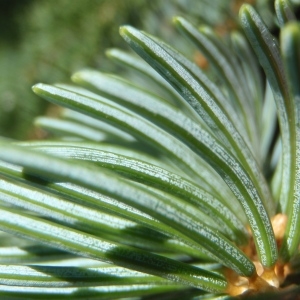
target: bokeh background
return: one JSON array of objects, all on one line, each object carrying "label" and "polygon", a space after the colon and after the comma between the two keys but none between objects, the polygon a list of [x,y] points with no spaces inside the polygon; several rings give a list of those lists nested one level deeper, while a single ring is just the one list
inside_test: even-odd
[{"label": "bokeh background", "polygon": [[[211,25],[223,35],[228,29],[239,26],[235,23],[235,15],[240,4],[246,1],[232,0],[54,0],[0,0],[0,135],[17,139],[29,139],[35,137],[32,128],[32,121],[34,117],[45,112],[48,108],[47,103],[33,94],[30,87],[37,82],[49,83],[62,82],[68,82],[72,73],[82,68],[87,67],[108,71],[122,72],[110,63],[105,56],[105,49],[115,47],[127,49],[126,44],[118,34],[119,25],[129,24],[147,31],[162,38],[192,58],[196,57],[187,46],[187,41],[182,38],[173,38],[175,34],[171,20],[174,15],[189,15],[189,19],[197,24],[205,23]],[[261,13],[267,15],[272,9],[270,0],[257,0],[257,5]],[[271,27],[274,20],[268,19]]]}]

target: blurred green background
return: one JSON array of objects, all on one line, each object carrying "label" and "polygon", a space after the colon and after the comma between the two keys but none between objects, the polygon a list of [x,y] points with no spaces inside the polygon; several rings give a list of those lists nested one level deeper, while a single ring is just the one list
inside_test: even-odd
[{"label": "blurred green background", "polygon": [[[174,32],[171,20],[172,16],[189,14],[189,20],[199,23],[208,23],[223,31],[226,26],[232,27],[235,19],[234,11],[241,0],[235,0],[0,0],[0,118],[0,135],[18,139],[33,138],[32,121],[35,116],[45,112],[47,103],[34,95],[31,91],[31,86],[38,82],[48,83],[63,82],[68,82],[71,74],[81,68],[88,67],[109,71],[113,71],[114,66],[106,59],[104,53],[107,48],[114,47],[127,48],[126,44],[117,33],[120,25],[129,24],[147,31],[162,38],[181,50],[191,49],[185,39],[181,38],[172,39]],[[269,5],[269,0],[256,0],[264,5]]]},{"label": "blurred green background", "polygon": [[105,48],[115,46],[124,47],[124,44],[118,33],[118,27],[125,23],[139,26],[142,22],[142,18],[145,10],[151,10],[157,1],[135,0],[38,0],[0,0],[0,20],[1,24],[0,37],[0,135],[16,138],[30,138],[32,118],[45,110],[46,102],[35,96],[31,91],[31,86],[38,82],[50,83],[67,81],[73,72],[83,67],[106,68],[106,61],[103,55]]}]

